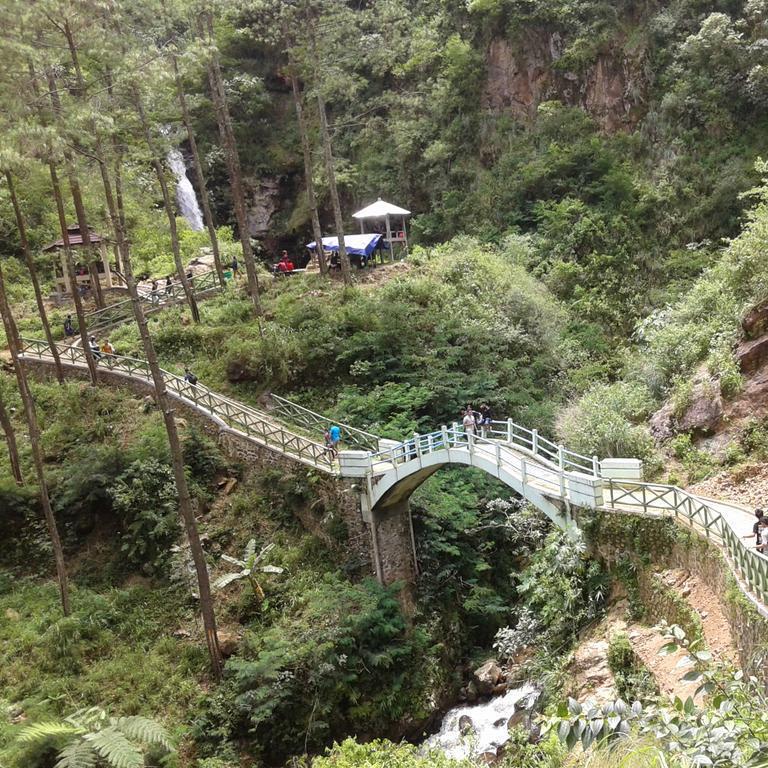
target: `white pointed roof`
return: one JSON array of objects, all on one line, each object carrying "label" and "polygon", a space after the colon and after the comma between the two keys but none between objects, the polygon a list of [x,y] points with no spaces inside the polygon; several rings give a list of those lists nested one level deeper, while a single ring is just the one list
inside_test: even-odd
[{"label": "white pointed roof", "polygon": [[379,198],[376,202],[352,214],[354,218],[360,219],[373,218],[383,218],[389,215],[409,215],[411,211],[398,207]]}]

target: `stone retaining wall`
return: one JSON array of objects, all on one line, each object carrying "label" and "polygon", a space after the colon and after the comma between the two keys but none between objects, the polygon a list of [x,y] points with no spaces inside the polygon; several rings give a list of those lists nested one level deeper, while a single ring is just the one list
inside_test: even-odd
[{"label": "stone retaining wall", "polygon": [[618,573],[627,561],[631,562],[637,572],[637,583],[643,604],[649,607],[654,621],[667,611],[666,618],[672,622],[678,620],[679,606],[671,604],[665,606],[663,591],[657,589],[655,573],[659,570],[680,569],[687,571],[708,587],[718,598],[736,644],[741,667],[748,674],[753,674],[768,684],[768,675],[763,670],[762,659],[768,655],[768,622],[744,593],[719,548],[696,534],[665,518],[644,518],[621,512],[581,512],[580,521],[593,553],[612,570]]},{"label": "stone retaining wall", "polygon": [[[257,443],[245,435],[231,428],[212,415],[185,402],[169,396],[175,414],[189,423],[193,423],[215,441],[226,455],[241,462],[251,469],[279,469],[292,474],[299,473],[310,481],[316,501],[311,510],[297,510],[297,515],[304,526],[314,533],[323,536],[323,527],[332,516],[339,515],[344,524],[347,535],[344,545],[349,561],[357,572],[367,575],[374,575],[371,551],[371,534],[369,526],[363,521],[360,509],[359,494],[349,482],[326,474]],[[99,384],[110,386],[118,386],[142,398],[155,395],[152,383],[98,367]],[[25,368],[39,378],[51,378],[53,371],[52,363],[35,360],[24,360]],[[88,370],[82,367],[63,364],[69,378],[90,381]]]}]

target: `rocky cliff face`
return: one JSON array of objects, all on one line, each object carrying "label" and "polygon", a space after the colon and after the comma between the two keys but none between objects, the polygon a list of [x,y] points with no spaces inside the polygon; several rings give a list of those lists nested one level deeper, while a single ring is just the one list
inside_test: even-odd
[{"label": "rocky cliff face", "polygon": [[565,51],[565,42],[560,33],[539,28],[524,30],[515,41],[498,37],[490,43],[487,57],[488,73],[483,99],[485,107],[498,111],[507,111],[519,119],[532,121],[540,104],[548,100],[558,100],[569,106],[580,107],[593,116],[605,131],[614,132],[633,129],[642,115],[648,79],[644,73],[645,52],[643,48],[628,49],[620,39],[598,55],[592,64],[580,73],[570,72],[557,66]]}]

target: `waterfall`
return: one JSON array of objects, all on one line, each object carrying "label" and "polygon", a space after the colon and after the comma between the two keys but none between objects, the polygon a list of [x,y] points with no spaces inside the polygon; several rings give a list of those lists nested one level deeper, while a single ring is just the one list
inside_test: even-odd
[{"label": "waterfall", "polygon": [[176,197],[180,212],[187,222],[192,230],[201,232],[204,228],[202,213],[192,184],[186,173],[186,166],[181,152],[174,148],[168,152],[167,161],[176,179]]},{"label": "waterfall", "polygon": [[[531,684],[525,684],[487,702],[460,706],[450,711],[445,715],[439,732],[426,739],[423,743],[424,748],[441,750],[447,757],[457,760],[490,754],[496,755],[498,749],[504,745],[509,739],[508,721],[521,705],[526,709],[537,691]],[[462,721],[466,722],[469,727],[466,732],[462,733]]]}]

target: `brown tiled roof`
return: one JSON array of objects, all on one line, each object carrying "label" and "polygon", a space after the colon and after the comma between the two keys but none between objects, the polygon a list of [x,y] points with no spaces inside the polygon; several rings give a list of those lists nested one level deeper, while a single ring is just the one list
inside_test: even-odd
[{"label": "brown tiled roof", "polygon": [[[83,238],[78,225],[69,225],[67,229],[70,245],[74,247],[83,245]],[[90,227],[88,229],[91,243],[97,245],[106,239],[104,236],[97,233]],[[44,247],[42,252],[47,252],[63,248],[64,246],[64,240],[62,238]]]}]

